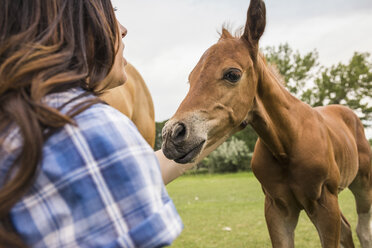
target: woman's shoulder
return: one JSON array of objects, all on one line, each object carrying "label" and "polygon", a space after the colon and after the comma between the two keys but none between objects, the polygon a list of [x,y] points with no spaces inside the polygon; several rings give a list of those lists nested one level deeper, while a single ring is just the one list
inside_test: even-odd
[{"label": "woman's shoulder", "polygon": [[[99,136],[106,139],[115,139],[118,144],[121,139],[130,143],[142,142],[143,138],[139,133],[136,127],[129,118],[107,104],[103,102],[99,103],[96,103],[90,106],[80,113],[73,117],[73,119],[76,125],[65,125],[64,131],[71,129],[72,130],[81,132],[84,135],[89,137],[90,135]],[[98,97],[80,88],[73,88],[64,92],[50,94],[44,98],[44,103],[51,107],[59,110],[63,114],[67,114],[73,112],[77,109],[82,107],[85,104],[97,98]]]},{"label": "woman's shoulder", "polygon": [[126,116],[117,110],[107,104],[103,103],[98,103],[93,105],[74,118],[76,122],[76,127],[84,132],[95,132],[102,133],[111,137],[117,141],[120,137],[121,138],[134,145],[137,142],[142,141],[146,143],[139,132],[137,128],[131,120]]},{"label": "woman's shoulder", "polygon": [[[60,134],[60,135],[63,140],[63,136],[67,136],[76,146],[82,143],[86,143],[95,154],[104,152],[106,154],[112,153],[118,150],[141,149],[149,152],[153,152],[152,148],[147,143],[141,135],[135,125],[129,118],[110,106],[104,103],[98,103],[93,105],[74,117],[75,124],[66,124]],[[54,137],[56,138],[58,143],[58,137]]]},{"label": "woman's shoulder", "polygon": [[[157,168],[158,164],[157,160],[152,149],[140,134],[135,126],[130,119],[115,109],[104,103],[98,103],[89,107],[85,110],[74,117],[74,124],[67,124],[52,135],[45,143],[43,149],[43,161],[42,169],[44,174],[48,177],[50,181],[55,182],[69,178],[77,171],[83,171],[88,169],[92,166],[97,170],[102,170],[104,167],[107,172],[111,171],[115,171],[119,168],[133,167],[133,164]],[[114,166],[116,163],[119,167]]]},{"label": "woman's shoulder", "polygon": [[[136,127],[131,120],[120,112],[105,103],[101,102],[92,105],[80,113],[73,117],[75,124],[66,124],[64,127],[53,134],[44,145],[45,155],[58,153],[67,149],[75,153],[78,151],[80,156],[87,154],[93,154],[95,160],[101,159],[115,153],[127,151],[129,152],[134,149],[140,150],[147,153],[153,153],[152,149],[143,138]],[[86,94],[80,90],[74,90],[67,94],[54,96],[55,101],[53,107],[57,107],[64,103],[61,113],[66,113],[72,110],[77,106],[96,97],[90,94]],[[48,99],[48,103],[54,102]],[[65,104],[66,101],[71,101],[67,104]]]}]

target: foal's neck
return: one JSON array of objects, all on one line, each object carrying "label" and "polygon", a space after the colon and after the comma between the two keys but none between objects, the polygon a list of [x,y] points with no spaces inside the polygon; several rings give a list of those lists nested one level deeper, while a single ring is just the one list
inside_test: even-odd
[{"label": "foal's neck", "polygon": [[298,134],[298,122],[301,121],[293,110],[296,109],[296,113],[299,108],[308,108],[308,106],[293,96],[285,89],[277,75],[266,64],[263,57],[258,56],[257,67],[259,73],[258,78],[257,92],[254,101],[254,105],[250,114],[250,123],[261,139],[272,153],[280,162],[287,163],[292,141]]}]

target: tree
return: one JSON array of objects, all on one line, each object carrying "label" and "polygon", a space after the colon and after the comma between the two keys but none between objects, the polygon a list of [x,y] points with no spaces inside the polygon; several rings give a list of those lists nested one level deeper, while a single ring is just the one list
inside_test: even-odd
[{"label": "tree", "polygon": [[205,167],[208,168],[209,173],[220,172],[234,172],[246,170],[250,169],[251,154],[249,150],[244,141],[238,139],[234,137],[232,137],[222,144],[208,156],[199,164],[199,168]]},{"label": "tree", "polygon": [[278,46],[279,47],[269,46],[263,49],[263,52],[268,63],[274,66],[278,69],[279,73],[283,78],[286,86],[289,91],[301,99],[302,95],[306,90],[307,82],[313,80],[316,73],[317,69],[319,69],[318,54],[316,50],[311,51],[304,55],[301,55],[298,51],[294,52],[292,48],[286,43]]},{"label": "tree", "polygon": [[156,151],[160,149],[161,149],[162,141],[162,130],[164,126],[167,121],[166,119],[165,121],[161,122],[157,122],[155,123],[156,127],[156,131],[155,140],[154,150]]},{"label": "tree", "polygon": [[366,126],[372,119],[372,63],[369,61],[370,53],[359,53],[355,52],[348,64],[339,63],[331,68],[324,68],[320,76],[315,81],[315,87],[312,89],[308,99],[309,103],[313,106],[319,106],[331,104],[340,104],[348,106],[357,112],[360,118]]},{"label": "tree", "polygon": [[276,66],[279,72],[284,78],[288,90],[303,101],[313,106],[322,106],[330,104],[341,104],[347,106],[356,111],[365,126],[369,126],[372,120],[372,64],[369,53],[355,53],[348,64],[339,63],[328,68],[323,66],[319,66],[317,50],[301,55],[298,51],[294,52],[287,43],[276,47],[269,47],[262,49],[268,62]]}]

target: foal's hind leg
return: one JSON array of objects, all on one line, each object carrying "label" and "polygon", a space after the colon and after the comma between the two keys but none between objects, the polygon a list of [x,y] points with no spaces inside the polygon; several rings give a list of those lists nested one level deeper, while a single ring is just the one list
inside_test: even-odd
[{"label": "foal's hind leg", "polygon": [[357,142],[358,152],[359,168],[357,176],[349,187],[355,197],[358,216],[358,222],[356,230],[359,239],[361,244],[362,248],[372,248],[372,166],[371,162],[372,158],[372,153],[368,141],[365,139],[362,127],[358,130],[358,137]]},{"label": "foal's hind leg", "polygon": [[372,197],[371,178],[366,177],[359,175],[350,186],[350,189],[353,193],[355,198],[358,216],[358,222],[356,230],[359,239],[361,244],[362,248],[372,248],[372,212],[371,208],[372,204]]}]

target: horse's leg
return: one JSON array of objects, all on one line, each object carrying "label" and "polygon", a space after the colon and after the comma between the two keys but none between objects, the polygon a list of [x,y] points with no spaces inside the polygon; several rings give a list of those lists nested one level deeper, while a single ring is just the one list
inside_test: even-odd
[{"label": "horse's leg", "polygon": [[361,244],[362,248],[372,248],[372,212],[371,208],[372,202],[372,190],[370,182],[371,178],[366,178],[362,176],[358,175],[354,182],[350,185],[350,189],[353,193],[356,201],[356,205],[358,216],[358,222],[356,230],[359,239]]},{"label": "horse's leg", "polygon": [[356,201],[356,205],[358,216],[358,222],[356,230],[359,239],[361,244],[362,248],[371,248],[372,246],[372,180],[372,165],[371,167],[372,153],[369,144],[364,135],[363,129],[361,125],[357,132],[357,144],[358,152],[359,168],[358,173],[356,177],[349,187],[354,195]]},{"label": "horse's leg", "polygon": [[338,248],[340,244],[341,215],[340,209],[339,209],[337,192],[333,193],[328,190],[327,186],[323,186],[320,198],[317,200],[308,202],[305,207],[305,210],[310,219],[315,225],[319,235],[321,243],[323,248]]},{"label": "horse's leg", "polygon": [[274,200],[266,194],[265,201],[265,216],[273,248],[294,248],[294,231],[298,221],[300,209],[296,206],[294,204],[290,204],[291,201]]},{"label": "horse's leg", "polygon": [[353,242],[351,228],[349,223],[343,214],[341,212],[341,234],[340,239],[341,247],[346,248],[353,248],[355,247]]}]

